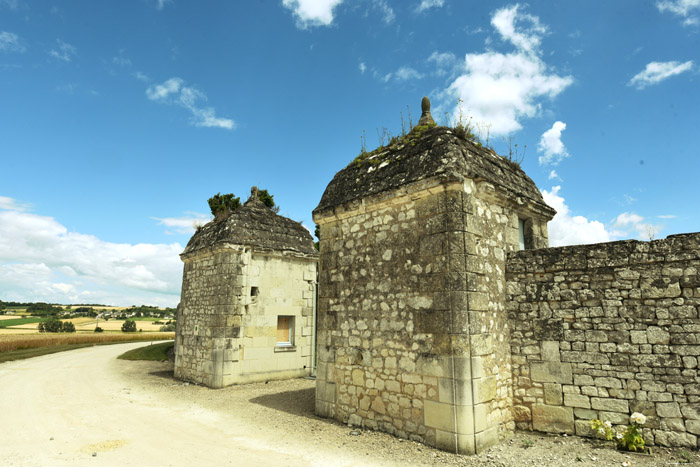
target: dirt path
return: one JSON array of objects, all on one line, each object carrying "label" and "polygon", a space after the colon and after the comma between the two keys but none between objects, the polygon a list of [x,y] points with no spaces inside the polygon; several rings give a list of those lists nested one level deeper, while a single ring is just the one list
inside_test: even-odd
[{"label": "dirt path", "polygon": [[[361,466],[450,465],[533,466],[550,465],[622,465],[626,461],[634,465],[677,465],[686,459],[680,451],[657,449],[654,456],[626,455],[598,442],[576,438],[518,433],[511,439],[477,456],[461,456],[440,452],[414,442],[398,440],[386,434],[355,430],[313,415],[313,381],[301,380],[248,385],[213,390],[173,380],[171,363],[120,361],[115,356],[144,343],[133,343],[88,348],[0,365],[0,464],[14,466],[226,466]],[[700,465],[700,456],[688,452],[692,462]]]}]

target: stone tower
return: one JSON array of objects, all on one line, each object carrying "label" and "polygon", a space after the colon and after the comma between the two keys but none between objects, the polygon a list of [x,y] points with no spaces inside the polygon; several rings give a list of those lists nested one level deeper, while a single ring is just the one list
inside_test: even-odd
[{"label": "stone tower", "polygon": [[437,127],[430,116],[430,102],[424,98],[421,123],[407,135],[371,153],[363,153],[333,178],[314,212],[314,221],[321,227],[317,349],[318,353],[316,411],[321,416],[388,432],[454,452],[474,454],[497,442],[500,431],[514,428],[511,411],[513,392],[506,300],[505,264],[507,251],[548,246],[546,223],[556,214],[520,166],[469,140],[463,129]]},{"label": "stone tower", "polygon": [[313,361],[313,334],[317,255],[311,235],[300,223],[276,214],[258,199],[257,188],[253,187],[250,199],[236,211],[218,217],[201,228],[193,235],[181,256],[184,266],[181,300],[178,310],[175,352],[175,377],[217,388],[239,383],[306,376],[311,374]]}]

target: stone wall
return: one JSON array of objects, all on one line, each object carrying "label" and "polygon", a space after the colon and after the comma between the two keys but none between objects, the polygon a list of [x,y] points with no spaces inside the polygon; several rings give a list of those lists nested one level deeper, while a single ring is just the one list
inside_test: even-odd
[{"label": "stone wall", "polygon": [[686,234],[649,242],[629,241],[508,253],[507,266],[508,317],[511,328],[511,345],[514,385],[514,417],[518,428],[591,436],[590,420],[596,418],[627,426],[631,412],[641,412],[649,418],[643,436],[650,444],[699,447],[700,425],[700,376],[697,371],[700,354],[700,234]]},{"label": "stone wall", "polygon": [[[313,313],[316,277],[316,259],[271,252],[257,251],[248,247],[230,245],[223,247],[202,249],[185,257],[181,301],[178,311],[176,346],[175,377],[216,388],[239,383],[306,376],[311,374],[313,359]],[[277,345],[277,316],[293,316],[293,346]]]},{"label": "stone wall", "polygon": [[415,183],[314,214],[314,221],[321,226],[318,324],[317,414],[346,422],[388,432],[455,452],[476,453],[498,441],[499,430],[511,428],[512,389],[507,319],[504,300],[506,252],[518,248],[518,218],[528,217],[528,241],[537,246],[546,246],[546,220],[532,218],[526,208],[499,197],[491,184],[466,179],[461,183],[441,184],[434,180]]}]

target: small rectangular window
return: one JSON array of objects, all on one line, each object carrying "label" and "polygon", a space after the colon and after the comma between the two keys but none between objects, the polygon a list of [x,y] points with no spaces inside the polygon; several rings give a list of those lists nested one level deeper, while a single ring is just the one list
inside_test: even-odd
[{"label": "small rectangular window", "polygon": [[518,221],[519,243],[519,249],[524,251],[526,247],[525,242],[525,220],[519,218]]},{"label": "small rectangular window", "polygon": [[277,346],[292,346],[293,344],[294,316],[278,316],[277,327]]}]

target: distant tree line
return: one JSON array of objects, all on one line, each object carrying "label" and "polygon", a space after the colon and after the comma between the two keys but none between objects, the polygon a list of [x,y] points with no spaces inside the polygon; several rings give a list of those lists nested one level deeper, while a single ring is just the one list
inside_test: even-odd
[{"label": "distant tree line", "polygon": [[38,324],[38,329],[40,333],[71,333],[76,332],[75,325],[71,322],[67,321],[63,322],[57,318],[53,317],[50,317],[43,321]]}]

